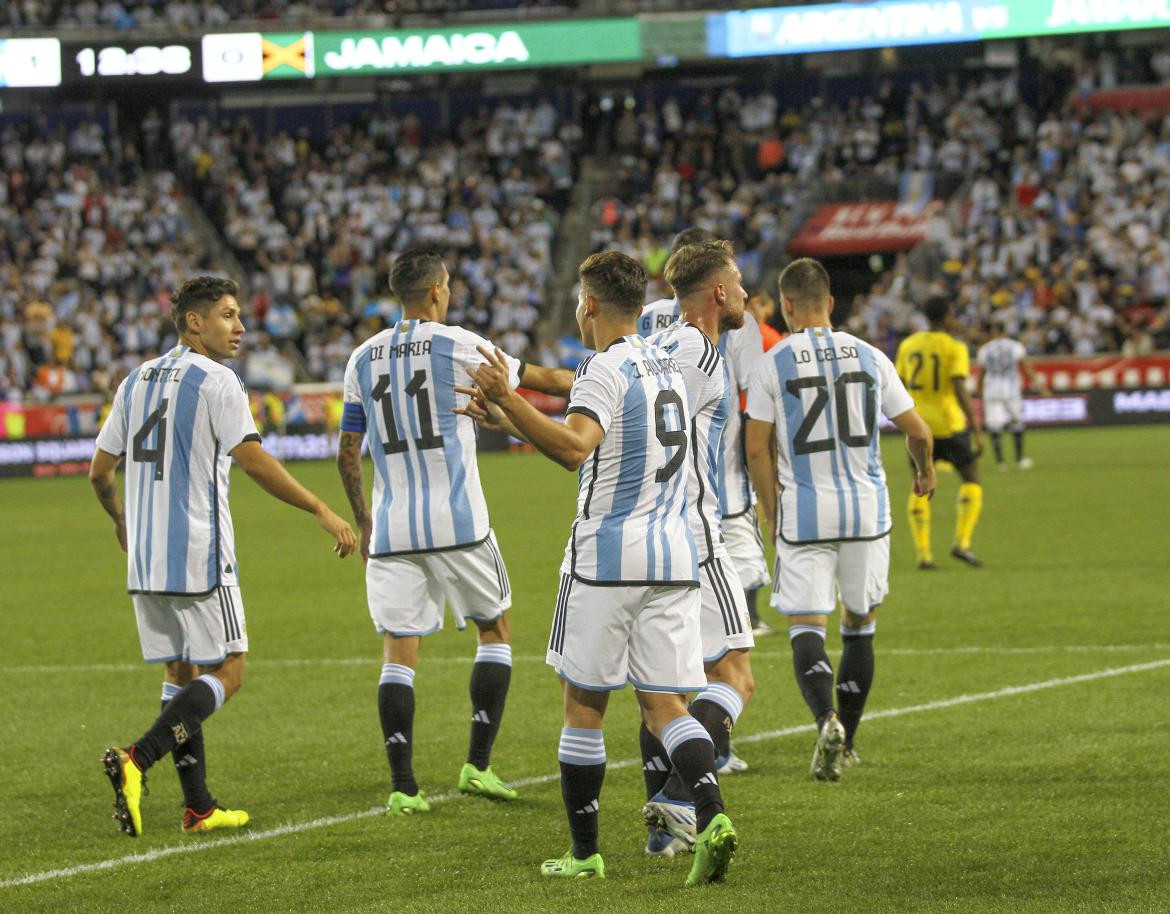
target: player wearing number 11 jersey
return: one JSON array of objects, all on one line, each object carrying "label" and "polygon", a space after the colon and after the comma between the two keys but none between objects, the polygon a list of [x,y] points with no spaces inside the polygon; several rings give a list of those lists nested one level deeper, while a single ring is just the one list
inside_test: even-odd
[{"label": "player wearing number 11 jersey", "polygon": [[[819,730],[810,774],[820,780],[837,780],[848,753],[873,679],[875,615],[888,590],[890,507],[879,443],[878,414],[886,415],[905,435],[916,470],[915,491],[925,498],[933,491],[932,436],[886,355],[868,344],[830,326],[832,300],[827,272],[813,259],[800,259],[790,264],[780,276],[781,306],[792,333],[758,361],[749,384],[747,439],[748,464],[770,530],[776,535],[777,568],[772,605],[788,617],[796,679]],[[827,616],[836,608],[838,594],[846,612],[841,622],[843,649],[837,681],[838,705],[833,701],[833,672],[824,648]]]},{"label": "player wearing number 11 jersey", "polygon": [[[142,830],[140,803],[148,768],[171,752],[185,797],[184,832],[198,832],[247,824],[248,813],[220,808],[205,784],[203,722],[241,687],[248,644],[228,500],[229,473],[233,459],[271,495],[315,514],[321,526],[335,538],[337,554],[344,556],[355,550],[354,531],[261,448],[243,384],[225,360],[234,357],[244,330],[234,281],[201,276],[184,284],[172,297],[174,321],[181,345],[133,370],[120,386],[99,437],[89,475],[97,496],[114,521],[118,542],[128,554],[128,588],[133,598],[144,659],[165,665],[162,714],[141,738],[126,748],[110,747],[102,760],[115,792],[115,816],[124,832],[135,838]],[[121,455],[126,454],[124,505],[115,485],[115,470]]]},{"label": "player wearing number 11 jersey", "polygon": [[[476,349],[489,343],[472,332],[444,325],[450,295],[449,274],[437,254],[414,250],[397,257],[390,276],[391,289],[403,306],[404,319],[370,338],[354,351],[346,368],[338,468],[361,533],[369,612],[383,640],[383,662],[378,691],[378,708],[393,785],[386,811],[393,816],[430,811],[412,771],[414,681],[421,637],[442,629],[445,604],[449,604],[459,630],[470,620],[477,625],[479,642],[470,682],[472,707],[470,748],[457,785],[461,791],[497,799],[513,800],[517,794],[491,771],[489,759],[505,705],[511,669],[508,617],[512,597],[507,573],[492,531],[478,475],[474,421],[453,411],[468,401],[454,390],[483,359]],[[512,389],[520,383],[551,393],[566,393],[572,377],[569,371],[549,370],[508,359],[508,383]],[[366,504],[360,452],[365,437],[375,466],[372,508]]]}]

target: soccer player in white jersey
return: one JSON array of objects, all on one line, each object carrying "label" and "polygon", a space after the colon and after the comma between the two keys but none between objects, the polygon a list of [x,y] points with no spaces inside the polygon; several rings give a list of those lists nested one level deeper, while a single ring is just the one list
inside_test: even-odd
[{"label": "soccer player in white jersey", "polygon": [[[760,326],[749,310],[741,327],[728,330],[719,339],[718,348],[728,365],[732,389],[732,409],[725,425],[717,473],[719,481],[719,504],[725,543],[745,595],[754,635],[768,635],[772,629],[758,617],[757,605],[758,591],[770,581],[743,449],[743,426],[740,408],[740,394],[745,392],[752,368],[764,349]],[[676,297],[653,301],[644,307],[638,323],[638,331],[645,338],[670,327],[680,316],[680,305]],[[708,243],[718,240],[714,234],[704,229],[690,228],[679,232],[672,241],[671,256],[685,245]],[[732,752],[721,767],[720,774],[746,770],[747,765]]]},{"label": "soccer player in white jersey", "polygon": [[[128,589],[132,596],[144,660],[164,664],[161,715],[141,738],[125,748],[108,748],[102,760],[115,791],[115,816],[124,832],[135,838],[142,830],[140,803],[149,767],[171,752],[184,795],[183,832],[199,832],[247,824],[248,813],[221,807],[206,788],[202,723],[241,687],[248,645],[228,501],[229,473],[233,458],[267,493],[313,514],[335,541],[335,550],[342,558],[356,549],[353,530],[261,448],[245,388],[236,373],[222,362],[235,356],[244,330],[234,281],[200,276],[185,283],[172,297],[172,315],[181,340],[173,350],[134,369],[121,384],[97,440],[89,477],[100,502],[114,521],[117,540],[128,556]],[[114,471],[125,452],[125,499],[119,497]]]},{"label": "soccer player in white jersey", "polygon": [[548,419],[510,389],[505,358],[484,351],[490,362],[474,374],[479,391],[502,410],[509,424],[545,455],[579,474],[578,512],[565,553],[547,660],[563,680],[565,717],[559,747],[562,790],[573,846],[563,857],[545,861],[540,870],[545,877],[604,877],[604,866],[598,845],[597,813],[606,760],[602,723],[610,692],[632,683],[644,720],[693,794],[699,834],[687,885],[722,880],[739,839],[723,810],[711,737],[687,711],[684,694],[705,688],[699,626],[698,557],[688,518],[692,436],[687,390],[679,363],[664,351],[645,342],[635,331],[646,289],[646,272],[635,260],[617,251],[587,257],[578,270],[581,282],[577,317],[585,344],[597,351],[578,367],[564,424]]},{"label": "soccer player in white jersey", "polygon": [[1042,383],[1037,383],[1038,375],[1027,359],[1027,351],[1023,344],[1010,338],[1004,322],[997,320],[993,322],[991,338],[978,350],[976,359],[981,367],[979,390],[984,404],[984,424],[991,438],[997,466],[1002,472],[1006,467],[1003,457],[1002,434],[1005,428],[1012,431],[1016,463],[1019,469],[1030,469],[1034,464],[1024,453],[1024,425],[1023,421],[1021,371],[1025,374],[1028,386],[1045,394],[1048,388]]},{"label": "soccer player in white jersey", "polygon": [[[684,245],[670,257],[664,273],[680,301],[680,320],[647,340],[673,357],[683,374],[691,415],[691,465],[688,497],[697,510],[691,511],[691,527],[698,554],[701,589],[701,637],[707,684],[688,708],[714,740],[718,771],[729,760],[731,731],[755,689],[748,652],[754,644],[745,597],[724,542],[720,518],[721,493],[718,473],[725,423],[738,406],[732,403],[730,373],[717,345],[726,331],[743,326],[746,295],[730,242],[718,241]],[[670,770],[663,747],[643,723],[640,734],[647,802],[643,813],[650,829],[646,853],[669,856],[695,840],[694,812],[685,784]]]},{"label": "soccer player in white jersey", "polygon": [[[469,750],[457,782],[461,792],[511,801],[517,794],[490,769],[490,755],[502,718],[512,671],[508,614],[512,597],[506,569],[493,533],[479,480],[474,421],[453,412],[460,400],[454,389],[482,359],[476,349],[489,343],[471,331],[444,325],[450,296],[449,274],[439,255],[418,249],[396,257],[390,276],[391,289],[403,306],[403,320],[371,337],[354,351],[346,368],[338,468],[360,532],[360,550],[366,565],[367,601],[376,630],[383,636],[383,662],[378,691],[378,708],[393,785],[387,805],[388,815],[406,815],[430,810],[413,772],[414,680],[422,637],[442,629],[445,604],[449,604],[459,630],[472,620],[478,629],[478,645],[469,683],[472,708]],[[520,383],[550,393],[568,393],[572,372],[508,360],[508,380],[512,389]],[[360,446],[367,435],[375,470],[371,508],[365,499]]]},{"label": "soccer player in white jersey", "polygon": [[[749,466],[767,524],[775,539],[778,566],[771,604],[787,616],[797,682],[819,728],[810,774],[820,780],[838,780],[843,763],[856,761],[852,743],[873,680],[875,613],[888,591],[890,500],[880,453],[878,414],[886,415],[905,436],[915,468],[914,492],[928,497],[935,488],[931,433],[889,360],[880,350],[845,332],[832,329],[830,318],[833,305],[828,275],[819,262],[805,258],[792,262],[780,276],[781,311],[792,332],[757,364],[748,392],[747,450]],[[840,628],[843,646],[833,705],[834,677],[825,649],[826,620],[836,607],[838,594],[845,611]]]}]

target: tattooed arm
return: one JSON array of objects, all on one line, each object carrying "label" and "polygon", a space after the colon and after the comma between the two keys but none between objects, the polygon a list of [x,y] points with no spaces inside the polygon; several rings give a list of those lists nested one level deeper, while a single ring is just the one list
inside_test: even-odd
[{"label": "tattooed arm", "polygon": [[90,482],[101,505],[114,522],[116,538],[123,551],[127,550],[125,523],[123,508],[116,481],[116,470],[120,457],[107,453],[99,448],[95,450],[89,474]]},{"label": "tattooed arm", "polygon": [[372,521],[366,501],[361,456],[361,444],[364,434],[342,430],[340,434],[337,461],[337,465],[341,480],[360,532],[360,548],[363,561],[368,561],[372,528]]}]

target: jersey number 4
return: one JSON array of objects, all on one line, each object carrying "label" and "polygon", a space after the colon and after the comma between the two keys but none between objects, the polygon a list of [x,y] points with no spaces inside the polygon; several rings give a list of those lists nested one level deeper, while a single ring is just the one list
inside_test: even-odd
[{"label": "jersey number 4", "polygon": [[[876,400],[873,390],[874,380],[868,373],[861,371],[843,373],[833,384],[838,435],[842,441],[849,447],[863,447],[870,445],[876,422]],[[828,380],[821,376],[812,376],[789,380],[786,385],[787,392],[799,400],[803,390],[810,389],[815,390],[815,399],[793,438],[793,452],[798,456],[834,450],[838,444],[832,435],[821,439],[809,440],[812,432],[829,402]],[[863,386],[864,393],[863,414],[864,429],[858,434],[852,434],[849,425],[849,388],[851,384]]]},{"label": "jersey number 4", "polygon": [[[414,440],[417,449],[422,450],[442,448],[443,444],[442,436],[435,434],[430,402],[426,386],[427,372],[421,369],[415,371],[411,380],[405,389],[405,394],[416,401],[418,435]],[[394,415],[393,397],[388,395],[390,386],[390,375],[382,374],[371,392],[372,399],[380,402],[387,435],[387,439],[383,444],[384,453],[388,455],[402,453],[408,450],[409,445],[407,441],[399,437]]]},{"label": "jersey number 4", "polygon": [[[168,398],[163,398],[156,409],[145,420],[142,426],[134,436],[132,444],[132,457],[135,462],[154,463],[154,480],[161,481],[164,477],[167,425],[166,413],[168,406]],[[154,447],[147,447],[146,440],[157,427]]]}]

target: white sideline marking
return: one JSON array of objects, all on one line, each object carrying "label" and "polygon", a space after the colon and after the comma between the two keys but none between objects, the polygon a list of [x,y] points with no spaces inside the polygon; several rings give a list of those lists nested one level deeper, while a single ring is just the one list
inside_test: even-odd
[{"label": "white sideline marking", "polygon": [[[1143,643],[1138,644],[1086,645],[1051,645],[1015,647],[979,646],[924,648],[881,648],[880,655],[886,656],[998,655],[1057,653],[1122,652],[1134,650],[1170,650],[1170,643]],[[130,673],[142,670],[147,663],[125,663],[121,664],[70,664],[23,666],[0,666],[0,674],[116,673]],[[367,657],[347,658],[295,659],[248,659],[248,667],[279,668],[322,666],[364,666],[380,669],[381,660],[375,653]],[[471,665],[474,661],[474,655],[454,657],[425,657],[421,662],[426,665],[446,664],[457,665]],[[786,648],[781,650],[752,650],[752,656],[761,657],[791,656]],[[513,662],[545,662],[545,655],[512,655]]]},{"label": "white sideline marking", "polygon": [[[187,843],[87,864],[34,873],[0,882],[0,889],[67,878],[77,875],[111,869],[124,865],[152,861],[176,854],[195,853],[227,846],[268,839],[346,823],[377,815],[384,811],[384,807],[374,807],[363,811],[280,826],[262,831],[242,832],[222,839]],[[1145,672],[1170,666],[1170,658],[1155,661],[1003,688],[987,692],[966,694],[917,705],[874,711],[865,715],[866,722],[1035,692],[1052,688],[1094,681],[1134,673]],[[813,724],[805,724],[735,738],[737,743],[753,743],[814,730]],[[547,783],[559,779],[559,772],[516,780],[510,783],[518,787]],[[612,770],[628,768],[641,764],[641,759],[626,759],[609,763],[607,767]],[[430,803],[443,803],[459,797],[458,793],[450,792],[429,798]]]}]

